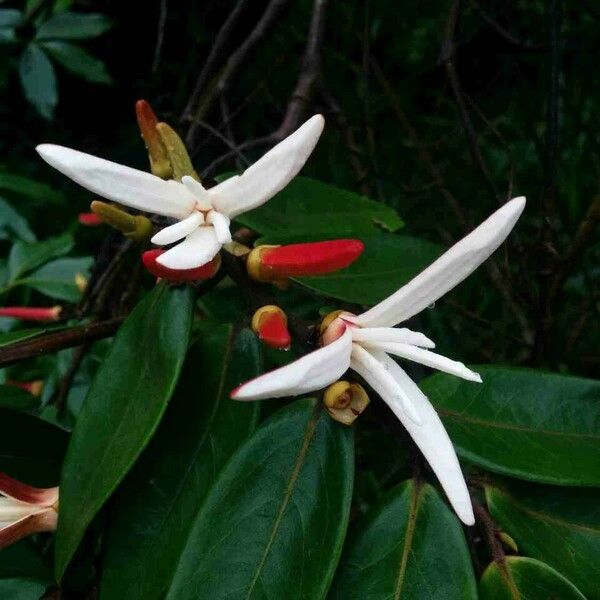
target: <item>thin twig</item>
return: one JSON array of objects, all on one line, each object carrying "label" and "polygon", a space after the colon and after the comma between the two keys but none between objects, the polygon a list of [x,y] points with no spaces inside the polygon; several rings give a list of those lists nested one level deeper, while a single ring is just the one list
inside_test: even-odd
[{"label": "thin twig", "polygon": [[160,63],[164,38],[168,9],[168,0],[161,0],[156,44],[154,58],[151,72],[156,73]]},{"label": "thin twig", "polygon": [[92,323],[77,327],[50,333],[4,347],[0,351],[0,367],[4,367],[19,361],[39,356],[94,341],[114,335],[123,321],[123,318],[100,322]]}]

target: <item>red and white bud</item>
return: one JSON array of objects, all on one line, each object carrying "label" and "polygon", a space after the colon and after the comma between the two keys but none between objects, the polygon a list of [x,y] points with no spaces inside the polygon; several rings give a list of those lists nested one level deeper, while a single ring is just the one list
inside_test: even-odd
[{"label": "red and white bud", "polygon": [[260,308],[253,315],[251,326],[253,330],[262,342],[271,347],[281,350],[288,350],[291,345],[291,337],[287,327],[287,317],[284,311],[276,305],[268,305]]},{"label": "red and white bud", "polygon": [[0,473],[0,550],[31,534],[56,530],[58,515],[59,487],[39,488],[33,487],[14,479],[3,473]]},{"label": "red and white bud", "polygon": [[0,317],[8,317],[26,321],[45,322],[54,322],[59,320],[61,315],[62,310],[62,306],[46,307],[25,307],[15,306],[13,307],[0,307]]},{"label": "red and white bud", "polygon": [[259,246],[252,250],[247,259],[247,269],[250,276],[257,281],[272,282],[292,277],[321,275],[330,273],[345,268],[357,260],[364,250],[364,244],[359,240],[347,239],[295,244],[280,246]]},{"label": "red and white bud", "polygon": [[102,219],[96,214],[92,212],[87,213],[79,213],[78,217],[78,221],[81,225],[93,227],[98,226],[103,224]]},{"label": "red and white bud", "polygon": [[216,255],[211,261],[199,267],[191,269],[170,269],[157,262],[157,258],[166,251],[158,248],[144,252],[142,255],[142,261],[147,271],[159,278],[168,280],[173,283],[179,283],[205,280],[213,277],[219,270],[221,263],[220,255]]}]

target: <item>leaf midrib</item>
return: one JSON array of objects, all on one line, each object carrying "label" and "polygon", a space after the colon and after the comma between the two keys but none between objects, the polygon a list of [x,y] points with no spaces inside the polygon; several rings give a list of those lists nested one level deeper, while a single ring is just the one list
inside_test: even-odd
[{"label": "leaf midrib", "polygon": [[249,600],[258,581],[276,537],[284,515],[291,498],[302,467],[315,432],[317,423],[321,412],[320,405],[316,405],[307,424],[302,444],[299,451],[279,508],[272,526],[272,530],[258,565],[254,576],[248,588],[245,598]]},{"label": "leaf midrib", "polygon": [[404,582],[409,553],[411,548],[415,530],[418,510],[419,506],[420,484],[415,480],[412,484],[411,497],[411,505],[409,513],[404,545],[401,558],[400,566],[394,592],[394,600],[399,600]]}]

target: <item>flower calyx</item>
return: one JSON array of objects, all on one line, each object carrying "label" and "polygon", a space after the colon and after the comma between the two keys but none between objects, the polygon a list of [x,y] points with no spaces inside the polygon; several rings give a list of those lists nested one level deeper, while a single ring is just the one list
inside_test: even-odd
[{"label": "flower calyx", "polygon": [[289,350],[291,343],[291,337],[287,327],[287,317],[284,311],[279,307],[275,305],[267,305],[260,308],[254,313],[251,324],[251,328],[263,343],[278,350]]},{"label": "flower calyx", "polygon": [[153,229],[152,222],[147,217],[140,215],[131,215],[113,205],[100,201],[93,201],[91,204],[91,210],[96,215],[105,223],[118,230],[126,237],[135,241],[144,241],[150,238]]},{"label": "flower calyx", "polygon": [[351,425],[370,403],[369,397],[363,387],[359,384],[341,380],[331,385],[324,391],[323,402],[331,418],[345,425]]}]

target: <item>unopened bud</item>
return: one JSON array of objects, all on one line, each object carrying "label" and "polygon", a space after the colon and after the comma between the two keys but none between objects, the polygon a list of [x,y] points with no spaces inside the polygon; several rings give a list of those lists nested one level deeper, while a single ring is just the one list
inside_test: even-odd
[{"label": "unopened bud", "polygon": [[91,204],[91,210],[105,223],[120,231],[127,238],[137,241],[143,241],[151,237],[153,227],[151,221],[147,217],[140,215],[131,215],[117,207],[100,201],[93,201]]},{"label": "unopened bud", "polygon": [[516,554],[520,553],[519,552],[518,546],[515,540],[510,535],[505,532],[501,531],[498,536],[503,545],[507,548],[512,551]]},{"label": "unopened bud", "polygon": [[45,307],[41,308],[33,307],[0,307],[0,317],[8,317],[26,321],[45,322],[59,321],[62,310],[62,306],[55,306],[53,307]]},{"label": "unopened bud", "polygon": [[157,130],[158,120],[149,103],[144,100],[138,100],[135,107],[138,125],[146,146],[150,160],[151,172],[155,175],[164,179],[170,179],[172,176],[172,169],[166,149]]},{"label": "unopened bud", "polygon": [[260,308],[254,313],[251,324],[252,329],[263,343],[274,348],[282,350],[288,350],[291,345],[291,337],[287,327],[287,317],[284,311],[276,305],[267,305]]},{"label": "unopened bud", "polygon": [[88,280],[87,279],[83,274],[78,272],[75,276],[74,281],[77,288],[80,293],[84,293],[87,287]]},{"label": "unopened bud", "polygon": [[92,212],[90,213],[80,213],[78,216],[78,222],[83,225],[93,227],[97,226],[102,225],[103,221],[99,216]]},{"label": "unopened bud", "polygon": [[368,395],[362,386],[356,383],[351,383],[347,381],[338,381],[327,388],[324,394],[323,401],[331,417],[335,420],[346,425],[351,425],[358,416],[363,412],[370,402]]},{"label": "unopened bud", "polygon": [[11,386],[16,387],[25,391],[36,397],[40,396],[44,386],[44,380],[36,380],[25,382],[18,381],[9,379],[6,383]]},{"label": "unopened bud", "polygon": [[360,240],[346,239],[320,242],[304,243],[280,246],[266,245],[256,247],[249,255],[247,261],[248,274],[257,281],[268,282],[278,281],[291,277],[310,276],[327,274],[349,266],[359,257],[364,249],[364,245]]},{"label": "unopened bud", "polygon": [[162,122],[157,124],[156,129],[165,148],[172,171],[172,178],[179,181],[185,176],[190,176],[199,181],[200,179],[193,166],[185,145],[179,136],[168,124]]},{"label": "unopened bud", "polygon": [[193,269],[170,269],[158,263],[157,258],[166,251],[158,248],[144,252],[142,255],[142,261],[147,271],[158,278],[165,279],[173,283],[190,282],[209,279],[213,277],[219,270],[221,263],[220,255],[216,255],[214,259],[208,263]]}]

